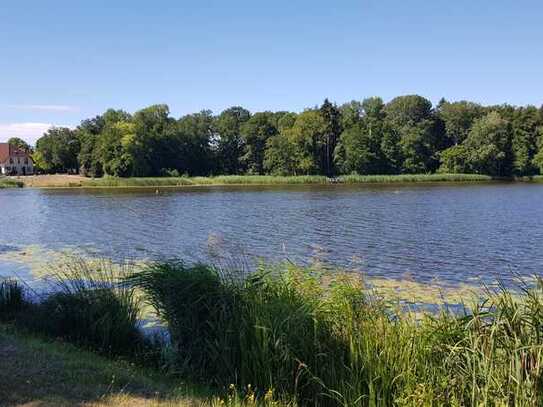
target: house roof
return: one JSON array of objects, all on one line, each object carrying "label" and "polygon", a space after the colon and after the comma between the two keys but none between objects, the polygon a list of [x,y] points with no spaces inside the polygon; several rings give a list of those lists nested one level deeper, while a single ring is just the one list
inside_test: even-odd
[{"label": "house roof", "polygon": [[21,157],[30,158],[29,154],[25,151],[21,149],[14,146],[10,145],[7,143],[0,143],[0,162],[4,162],[6,161],[11,157]]}]

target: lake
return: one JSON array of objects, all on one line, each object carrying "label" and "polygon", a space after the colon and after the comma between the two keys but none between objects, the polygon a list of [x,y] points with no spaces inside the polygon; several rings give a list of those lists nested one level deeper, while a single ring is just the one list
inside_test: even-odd
[{"label": "lake", "polygon": [[[207,261],[251,265],[258,258],[274,261],[287,259],[299,263],[320,262],[359,270],[371,276],[401,279],[408,278],[422,282],[438,281],[449,284],[477,281],[511,280],[515,275],[530,276],[543,272],[543,185],[523,183],[481,184],[339,185],[253,187],[193,187],[181,189],[139,190],[98,189],[94,190],[69,189],[59,190],[15,189],[0,190],[0,254],[36,246],[52,252],[73,249],[91,256],[130,260],[180,257],[190,261]],[[8,274],[11,262],[0,264],[0,273]]]}]

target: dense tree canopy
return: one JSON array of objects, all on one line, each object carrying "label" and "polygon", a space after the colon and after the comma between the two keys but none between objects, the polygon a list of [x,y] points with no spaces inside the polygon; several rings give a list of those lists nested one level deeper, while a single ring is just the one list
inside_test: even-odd
[{"label": "dense tree canopy", "polygon": [[[77,172],[89,176],[146,176],[248,174],[279,174],[286,175],[319,174],[330,176],[341,174],[386,174],[443,172],[488,174],[494,176],[533,175],[543,173],[543,109],[532,106],[518,107],[508,105],[484,106],[468,101],[450,102],[442,99],[435,108],[430,101],[418,95],[396,97],[386,104],[378,96],[338,106],[326,99],[322,105],[299,113],[267,111],[252,113],[240,106],[231,107],[216,116],[207,110],[174,119],[166,105],[153,105],[132,114],[119,110],[110,109],[101,115],[85,120],[75,129],[52,128],[37,142],[34,157],[37,167],[46,172]],[[11,139],[12,144],[29,149],[21,139]]]},{"label": "dense tree canopy", "polygon": [[66,128],[51,128],[37,141],[34,159],[36,166],[48,172],[76,172],[79,166],[77,157],[80,150],[80,143],[76,132]]},{"label": "dense tree canopy", "polygon": [[16,137],[13,137],[8,140],[8,144],[12,146],[16,147],[25,151],[27,151],[31,152],[32,150],[31,146],[26,142],[20,138]]}]

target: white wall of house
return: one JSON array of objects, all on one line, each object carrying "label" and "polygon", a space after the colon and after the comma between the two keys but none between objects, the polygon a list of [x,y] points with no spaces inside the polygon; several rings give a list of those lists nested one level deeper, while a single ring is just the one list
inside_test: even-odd
[{"label": "white wall of house", "polygon": [[0,164],[0,173],[4,175],[8,175],[14,173],[18,175],[29,175],[33,174],[34,170],[32,160],[27,158],[19,157],[13,157],[8,161]]}]

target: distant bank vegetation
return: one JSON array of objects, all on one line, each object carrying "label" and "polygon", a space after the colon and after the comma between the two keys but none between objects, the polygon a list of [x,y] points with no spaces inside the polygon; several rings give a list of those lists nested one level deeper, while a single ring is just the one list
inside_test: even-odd
[{"label": "distant bank vegetation", "polygon": [[447,173],[452,174],[480,174],[496,177],[531,176],[543,173],[543,109],[532,106],[520,107],[507,105],[485,106],[466,101],[450,102],[443,100],[436,106],[421,96],[409,95],[395,98],[387,103],[376,97],[337,106],[327,100],[319,107],[310,108],[300,113],[267,111],[252,113],[241,107],[232,107],[217,115],[207,110],[177,118],[172,117],[167,105],[152,105],[133,114],[111,109],[96,117],[85,120],[75,129],[53,128],[38,140],[33,156],[38,169],[47,173],[79,173],[86,176],[143,177],[184,176],[251,175],[297,176],[316,175],[331,177],[354,174],[368,175],[421,174]]},{"label": "distant bank vegetation", "polygon": [[193,177],[132,177],[128,178],[116,177],[106,177],[82,180],[78,186],[89,187],[165,187],[192,186],[249,185],[300,185],[349,184],[382,183],[441,182],[474,182],[493,181],[492,177],[473,174],[429,174],[427,175],[365,175],[367,176],[357,175],[340,176],[336,178],[328,178],[324,176],[265,176],[253,176],[249,175],[239,176]]},{"label": "distant bank vegetation", "polygon": [[17,181],[7,178],[0,176],[0,189],[8,188],[21,187],[23,186],[23,183],[21,181]]}]

